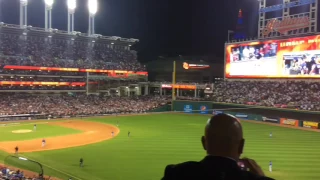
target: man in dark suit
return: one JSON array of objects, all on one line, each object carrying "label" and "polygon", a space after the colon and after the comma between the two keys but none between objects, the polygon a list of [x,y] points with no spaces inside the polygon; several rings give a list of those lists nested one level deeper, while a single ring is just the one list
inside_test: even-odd
[{"label": "man in dark suit", "polygon": [[175,165],[169,165],[166,167],[164,176],[161,180],[274,180],[271,178],[265,177],[263,172],[254,160],[248,159],[246,158],[241,160],[248,170],[249,171],[242,170],[238,165],[239,158],[243,151],[244,143],[242,128],[239,120],[233,116],[225,114],[218,114],[209,119],[205,128],[205,136],[202,137],[202,144],[207,153],[207,156],[199,162],[186,162]]}]

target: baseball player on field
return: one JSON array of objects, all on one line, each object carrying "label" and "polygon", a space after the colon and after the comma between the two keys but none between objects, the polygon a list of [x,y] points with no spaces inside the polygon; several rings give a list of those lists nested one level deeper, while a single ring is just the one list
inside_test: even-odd
[{"label": "baseball player on field", "polygon": [[15,149],[15,154],[17,155],[19,150],[18,146],[16,146]]},{"label": "baseball player on field", "polygon": [[114,132],[112,131],[111,135],[112,133],[112,137],[114,137]]},{"label": "baseball player on field", "polygon": [[38,130],[37,129],[37,125],[35,123],[34,125],[34,131]]},{"label": "baseball player on field", "polygon": [[42,147],[45,147],[46,143],[46,140],[44,138],[42,141]]}]

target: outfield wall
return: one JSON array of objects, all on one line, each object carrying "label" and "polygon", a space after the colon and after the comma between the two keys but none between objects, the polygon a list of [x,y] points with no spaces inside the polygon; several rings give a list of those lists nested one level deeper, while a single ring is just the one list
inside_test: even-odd
[{"label": "outfield wall", "polygon": [[206,101],[175,101],[171,103],[174,111],[181,111],[185,113],[210,114],[226,113],[231,114],[241,119],[246,120],[253,120],[274,123],[291,126],[310,128],[316,129],[320,129],[320,112],[306,111],[295,110],[289,109],[284,109],[264,107],[256,106],[245,105],[233,104],[221,103],[217,103]]}]

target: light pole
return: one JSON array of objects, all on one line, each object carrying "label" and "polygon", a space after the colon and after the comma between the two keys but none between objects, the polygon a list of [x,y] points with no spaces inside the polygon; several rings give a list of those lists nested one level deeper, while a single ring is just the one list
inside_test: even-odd
[{"label": "light pole", "polygon": [[69,0],[67,1],[68,9],[68,32],[69,34],[73,32],[74,30],[74,15],[76,7],[76,0]]},{"label": "light pole", "polygon": [[28,0],[20,0],[20,27],[22,28],[27,26],[27,10]]},{"label": "light pole", "polygon": [[95,25],[94,18],[95,20],[95,15],[98,9],[98,4],[97,0],[88,0],[89,17],[89,26],[88,33],[90,37],[91,35],[95,34]]},{"label": "light pole", "polygon": [[52,6],[54,2],[54,0],[44,0],[45,4],[45,28],[46,32],[47,30],[52,28]]}]

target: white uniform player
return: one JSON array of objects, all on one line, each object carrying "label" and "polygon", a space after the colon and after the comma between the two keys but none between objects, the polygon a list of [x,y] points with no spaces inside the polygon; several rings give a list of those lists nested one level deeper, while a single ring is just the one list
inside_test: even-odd
[{"label": "white uniform player", "polygon": [[112,131],[111,135],[112,133],[112,137],[114,137],[114,132]]},{"label": "white uniform player", "polygon": [[269,172],[272,172],[272,161],[270,161],[269,164]]},{"label": "white uniform player", "polygon": [[38,130],[37,129],[37,125],[35,123],[34,125],[34,131]]}]

